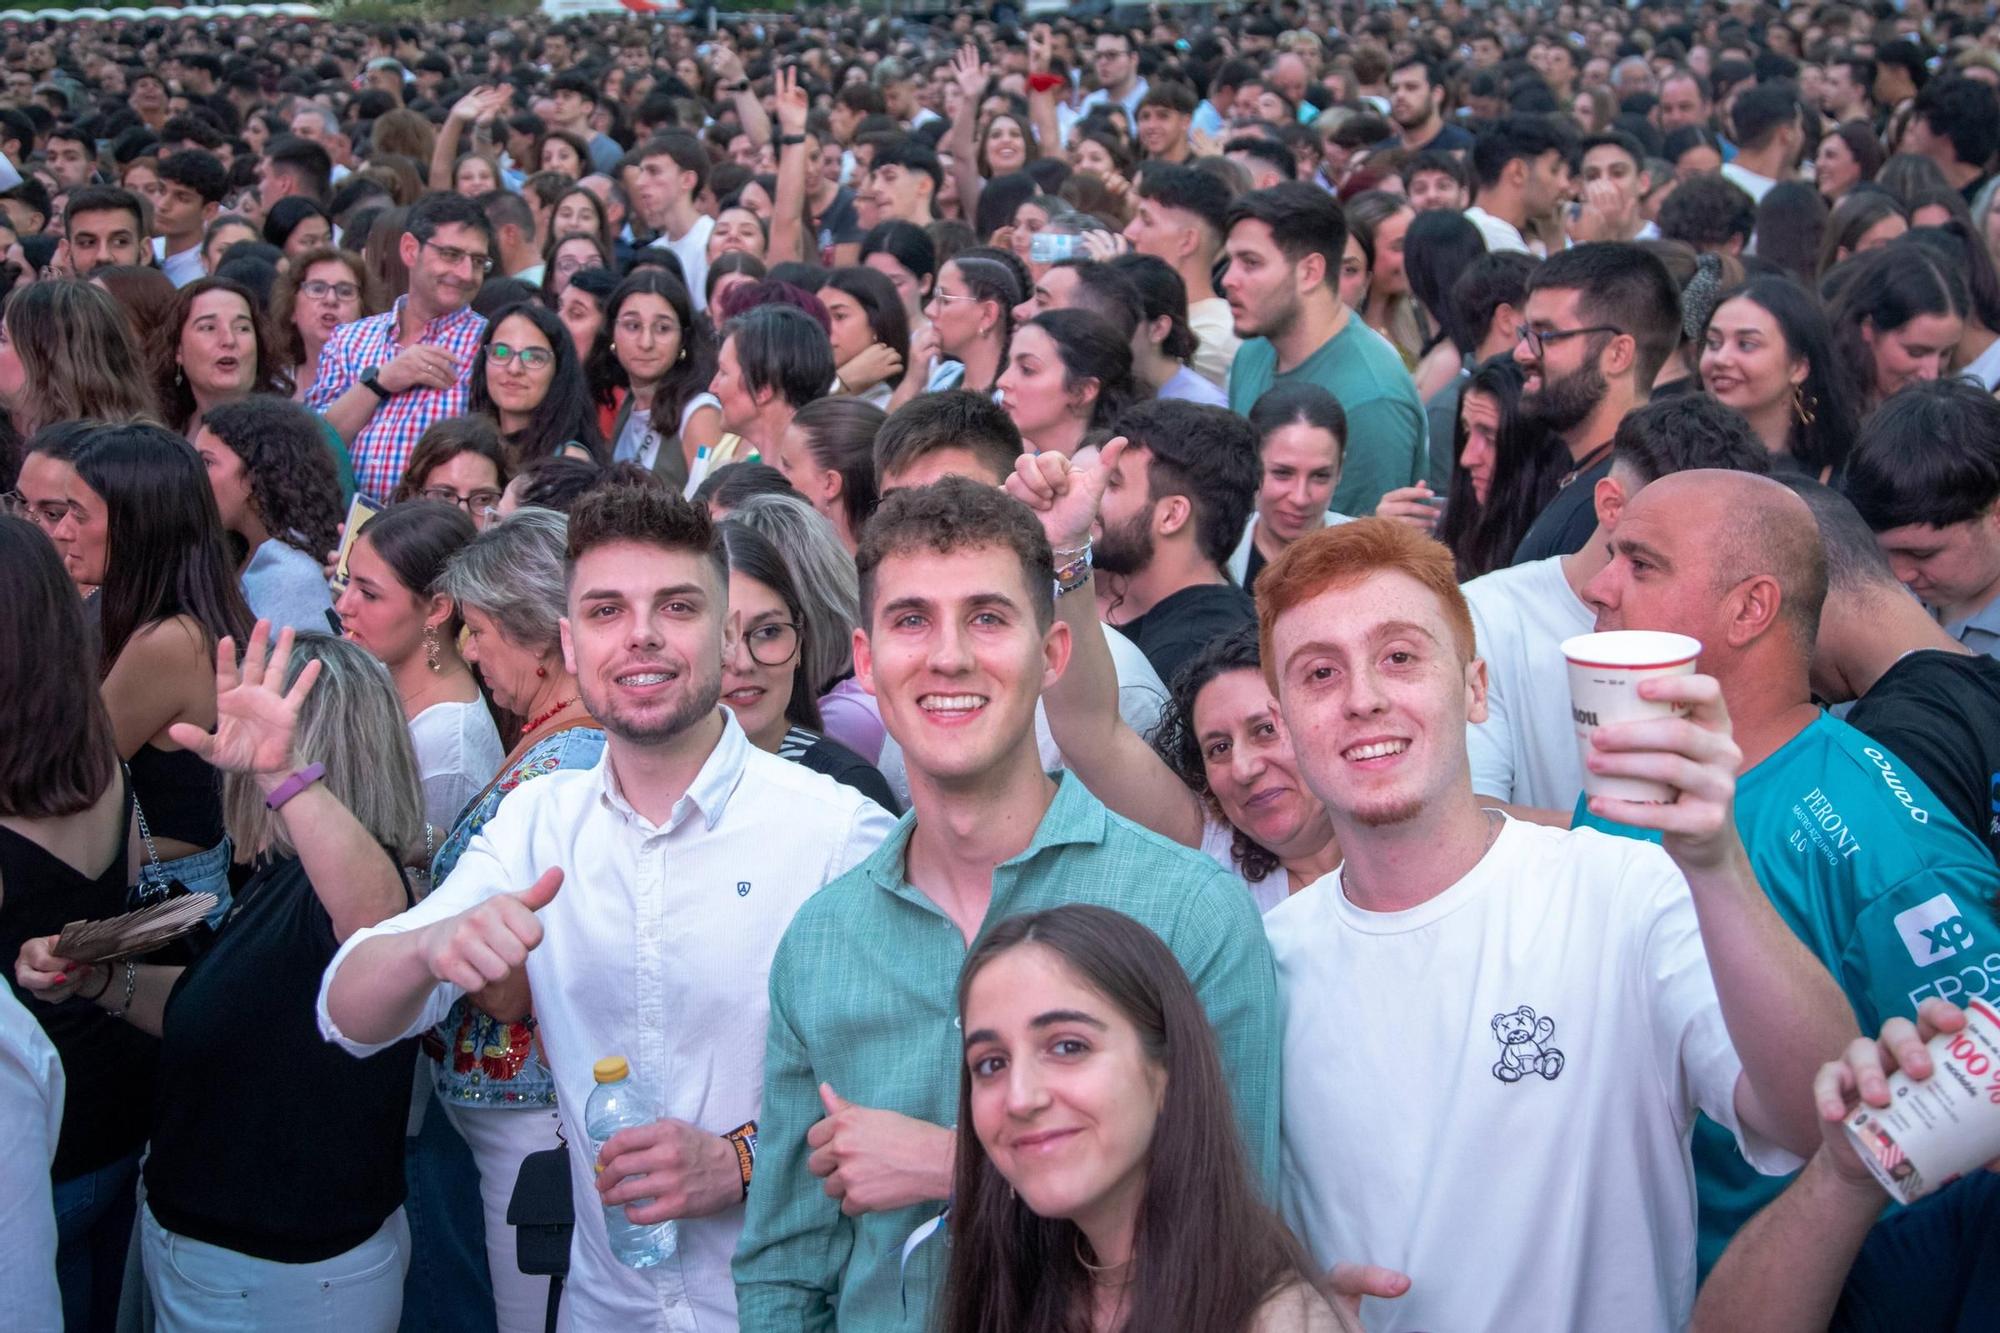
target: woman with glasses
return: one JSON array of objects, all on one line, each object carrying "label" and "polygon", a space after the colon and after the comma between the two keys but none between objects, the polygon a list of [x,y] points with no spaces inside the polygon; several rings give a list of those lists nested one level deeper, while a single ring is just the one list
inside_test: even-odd
[{"label": "woman with glasses", "polygon": [[[77,479],[71,461],[78,445],[98,423],[87,421],[61,421],[40,430],[30,438],[21,459],[14,486],[4,497],[4,512],[28,520],[53,539],[54,532],[68,512],[67,492]],[[81,594],[89,597],[95,586],[79,586]]]},{"label": "woman with glasses", "polygon": [[515,467],[540,458],[562,454],[602,460],[603,446],[597,423],[597,411],[571,337],[555,314],[536,302],[522,302],[503,310],[487,325],[469,382],[469,410],[491,416],[498,424],[501,439]]},{"label": "woman with glasses", "polygon": [[816,689],[806,666],[811,656],[805,612],[791,574],[774,542],[740,521],[728,520],[718,526],[730,570],[721,698],[753,745],[828,776],[863,793],[893,813],[901,809],[881,773],[850,749],[824,736]]},{"label": "woman with glasses", "polygon": [[941,267],[928,309],[929,327],[911,337],[910,372],[890,410],[913,398],[912,386],[927,391],[957,388],[991,394],[1006,366],[1013,327],[1013,310],[1029,292],[1018,262],[1001,250],[978,248],[960,253]]},{"label": "woman with glasses", "polygon": [[419,437],[391,503],[423,499],[456,506],[469,515],[476,529],[484,529],[495,517],[513,473],[494,422],[489,417],[472,416],[448,418],[431,426]]},{"label": "woman with glasses", "polygon": [[462,511],[445,504],[422,500],[393,506],[372,518],[349,547],[349,582],[335,606],[345,638],[366,650],[386,666],[407,720],[423,789],[426,820],[440,837],[499,765],[503,750],[495,723],[470,669],[458,651],[460,617],[452,601],[434,590],[447,562],[475,538],[476,529]]},{"label": "woman with glasses", "polygon": [[303,402],[317,378],[321,352],[336,327],[375,312],[367,300],[367,277],[360,256],[345,250],[328,248],[308,252],[294,261],[273,292],[271,319],[276,353],[291,369],[296,399]]},{"label": "woman with glasses", "polygon": [[254,616],[305,633],[325,633],[332,604],[318,555],[336,546],[342,513],[338,480],[316,420],[302,406],[274,396],[256,396],[214,407],[195,434],[194,447],[206,470],[224,528],[240,551],[242,589]]},{"label": "woman with glasses", "polygon": [[576,273],[587,268],[612,268],[615,262],[611,250],[595,235],[582,232],[554,234],[544,251],[544,268],[540,286],[547,303],[553,307],[557,304]]},{"label": "woman with glasses", "polygon": [[696,318],[689,293],[681,281],[663,270],[649,267],[635,271],[612,292],[590,361],[590,375],[601,396],[609,396],[618,404],[610,437],[614,462],[633,462],[654,472],[676,490],[683,488],[698,450],[718,443],[722,433],[720,403],[707,389],[714,373],[714,355],[706,322]]}]

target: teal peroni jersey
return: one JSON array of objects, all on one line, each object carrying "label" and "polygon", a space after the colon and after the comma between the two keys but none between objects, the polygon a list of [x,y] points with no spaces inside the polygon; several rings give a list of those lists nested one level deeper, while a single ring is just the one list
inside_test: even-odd
[{"label": "teal peroni jersey", "polygon": [[[1954,1001],[2000,995],[2000,870],[1982,844],[1896,755],[1845,723],[1823,713],[1784,746],[1738,778],[1735,819],[1755,874],[1780,916],[1823,963],[1848,997],[1861,1031],[1873,1035],[1890,1016],[1913,1017],[1920,1001],[1936,995]],[[1742,1159],[1727,1133],[1704,1118],[1696,1127],[1694,1152],[1701,1205],[1700,1254],[1704,1276],[1741,1223],[1782,1190],[1784,1180],[1759,1175]],[[1579,799],[1574,822],[1612,833],[1657,840],[1656,834],[1600,820]]]}]

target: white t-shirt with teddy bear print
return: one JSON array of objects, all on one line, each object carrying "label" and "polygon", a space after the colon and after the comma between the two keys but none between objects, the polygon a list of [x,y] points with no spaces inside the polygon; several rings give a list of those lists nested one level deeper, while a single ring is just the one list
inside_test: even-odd
[{"label": "white t-shirt with teddy bear print", "polygon": [[1741,1065],[1725,1029],[1687,885],[1659,846],[1507,820],[1487,854],[1464,879],[1421,906],[1398,913],[1367,913],[1346,900],[1338,870],[1273,908],[1264,918],[1277,961],[1284,1022],[1281,1175],[1285,1216],[1323,1267],[1343,1260],[1388,1266],[1412,1278],[1404,1298],[1365,1302],[1362,1321],[1369,1330],[1668,1330],[1686,1326],[1695,1294],[1695,1196],[1689,1142],[1698,1109],[1736,1133],[1748,1160],[1771,1174],[1797,1169],[1795,1155],[1742,1134],[1733,1102]]}]

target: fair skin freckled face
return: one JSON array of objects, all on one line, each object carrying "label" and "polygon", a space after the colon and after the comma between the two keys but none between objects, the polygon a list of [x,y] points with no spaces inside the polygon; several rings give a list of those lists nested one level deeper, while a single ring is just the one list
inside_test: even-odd
[{"label": "fair skin freckled face", "polygon": [[1024,944],[1001,954],[981,969],[968,988],[963,1022],[974,1131],[993,1165],[1038,1216],[1070,1219],[1084,1232],[1100,1265],[1128,1260],[1150,1152],[1166,1084],[1165,1070],[1147,1056],[1136,1028],[1107,997],[1083,981],[1060,955],[1040,944]]},{"label": "fair skin freckled face", "polygon": [[1429,811],[1442,810],[1456,791],[1469,790],[1464,724],[1485,719],[1485,665],[1464,661],[1437,598],[1408,574],[1386,570],[1328,590],[1287,610],[1277,621],[1273,642],[1283,712],[1309,786],[1326,803],[1337,829],[1351,824],[1380,830],[1413,825]]}]

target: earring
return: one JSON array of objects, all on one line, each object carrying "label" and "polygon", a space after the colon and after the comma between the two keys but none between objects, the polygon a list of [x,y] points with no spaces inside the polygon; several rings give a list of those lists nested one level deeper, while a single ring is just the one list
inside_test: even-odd
[{"label": "earring", "polygon": [[439,643],[435,627],[427,625],[422,633],[428,668],[432,673],[440,673],[442,668],[439,653]]},{"label": "earring", "polygon": [[538,679],[546,679],[548,674],[547,666],[538,665],[535,673]]},{"label": "earring", "polygon": [[1794,386],[1794,410],[1800,425],[1811,426],[1816,420],[1816,415],[1807,401],[1802,383]]},{"label": "earring", "polygon": [[184,382],[184,369],[181,365],[177,364],[174,383],[177,388],[181,386]]}]

